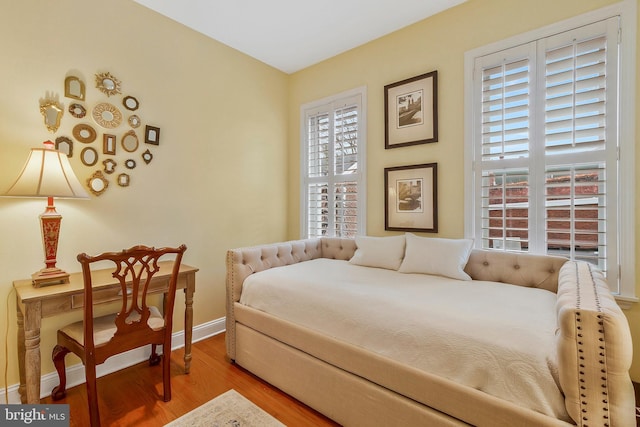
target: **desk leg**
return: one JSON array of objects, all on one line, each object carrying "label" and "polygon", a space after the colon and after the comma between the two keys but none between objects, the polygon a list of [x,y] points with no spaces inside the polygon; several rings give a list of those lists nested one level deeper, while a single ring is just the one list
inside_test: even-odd
[{"label": "desk leg", "polygon": [[23,314],[19,305],[18,304],[17,311],[17,329],[18,327],[17,336],[18,362],[19,366],[19,379],[20,377],[19,393],[22,404],[26,403],[27,396],[26,395],[26,387],[25,364],[25,349],[26,351],[25,342],[24,319]]},{"label": "desk leg", "polygon": [[23,322],[24,340],[24,360],[22,368],[25,370],[26,403],[31,404],[40,404],[40,398],[41,365],[40,342],[41,310],[41,302],[25,305],[25,310]]},{"label": "desk leg", "polygon": [[185,296],[185,352],[184,356],[185,368],[185,372],[187,375],[190,371],[190,367],[192,358],[191,352],[192,342],[193,314],[193,296],[195,289],[195,279],[194,275],[187,278],[187,285],[184,290]]}]

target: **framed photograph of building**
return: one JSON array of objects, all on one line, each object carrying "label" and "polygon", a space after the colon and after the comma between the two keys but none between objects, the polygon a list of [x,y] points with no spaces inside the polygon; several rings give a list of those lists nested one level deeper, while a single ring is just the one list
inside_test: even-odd
[{"label": "framed photograph of building", "polygon": [[437,103],[437,70],[428,73],[384,86],[385,120],[385,149],[435,142],[438,140]]},{"label": "framed photograph of building", "polygon": [[385,230],[400,231],[438,232],[437,217],[437,163],[425,164],[384,168],[385,196]]}]

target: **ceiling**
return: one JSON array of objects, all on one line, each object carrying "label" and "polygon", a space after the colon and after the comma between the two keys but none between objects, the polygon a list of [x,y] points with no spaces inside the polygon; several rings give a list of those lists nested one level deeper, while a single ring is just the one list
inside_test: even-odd
[{"label": "ceiling", "polygon": [[402,28],[461,3],[467,0],[404,0],[400,2],[388,0],[325,0],[321,2],[297,0],[136,0],[134,1],[278,69],[286,73],[292,73]]}]

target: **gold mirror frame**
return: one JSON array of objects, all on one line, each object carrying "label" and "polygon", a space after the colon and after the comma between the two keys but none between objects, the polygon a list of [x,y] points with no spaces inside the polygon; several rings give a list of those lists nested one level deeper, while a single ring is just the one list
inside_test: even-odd
[{"label": "gold mirror frame", "polygon": [[103,154],[114,155],[116,154],[116,136],[111,134],[104,134],[103,137]]},{"label": "gold mirror frame", "polygon": [[107,159],[102,162],[104,166],[104,172],[108,174],[112,174],[115,170],[117,163],[112,159]]},{"label": "gold mirror frame", "polygon": [[87,147],[82,150],[82,151],[80,155],[81,162],[85,165],[87,166],[91,166],[95,165],[98,161],[98,154],[96,150],[92,147]]},{"label": "gold mirror frame", "polygon": [[118,108],[113,105],[109,103],[98,103],[92,111],[92,116],[95,122],[99,125],[104,128],[111,129],[117,128],[121,124],[123,117],[121,113]]},{"label": "gold mirror frame", "polygon": [[64,110],[62,105],[58,101],[52,100],[46,100],[40,103],[40,111],[43,116],[45,125],[50,132],[54,133],[58,130]]},{"label": "gold mirror frame", "polygon": [[122,102],[124,107],[130,111],[134,111],[138,109],[139,107],[139,102],[135,97],[131,96],[125,96]]},{"label": "gold mirror frame", "polygon": [[66,97],[83,101],[85,100],[85,85],[83,81],[79,78],[75,76],[69,76],[65,78],[65,97]]},{"label": "gold mirror frame", "polygon": [[121,82],[116,77],[112,75],[108,72],[104,73],[98,73],[95,75],[96,79],[96,88],[108,96],[116,95],[121,93]]},{"label": "gold mirror frame", "polygon": [[98,170],[91,176],[87,180],[87,185],[89,189],[94,195],[99,196],[108,188],[109,182],[104,176],[102,172]]},{"label": "gold mirror frame", "polygon": [[118,185],[122,187],[126,187],[129,186],[130,181],[130,177],[129,175],[125,173],[122,173],[118,175],[117,180]]},{"label": "gold mirror frame", "polygon": [[63,136],[61,136],[55,139],[55,149],[64,153],[70,158],[73,154],[73,142],[70,138]]},{"label": "gold mirror frame", "polygon": [[86,123],[82,123],[75,126],[72,131],[73,136],[79,141],[83,143],[91,143],[96,139],[97,135],[95,129]]},{"label": "gold mirror frame", "polygon": [[121,144],[123,149],[128,152],[135,152],[139,146],[139,142],[138,138],[136,134],[132,129],[123,135],[121,140]]}]

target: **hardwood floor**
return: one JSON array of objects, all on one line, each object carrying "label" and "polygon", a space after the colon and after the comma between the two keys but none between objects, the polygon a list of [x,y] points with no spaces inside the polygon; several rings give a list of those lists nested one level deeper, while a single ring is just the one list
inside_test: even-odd
[{"label": "hardwood floor", "polygon": [[[182,349],[172,352],[172,400],[166,403],[162,399],[162,375],[160,366],[151,367],[145,362],[98,379],[100,413],[103,426],[162,426],[232,388],[289,427],[300,426],[338,426],[334,422],[234,364],[229,363],[225,357],[224,333],[214,337],[195,343],[192,351],[193,357],[190,374],[185,375],[183,369],[183,353]],[[70,405],[70,427],[84,427],[89,425],[85,384],[67,389],[67,398],[53,403],[66,403]],[[41,401],[46,404],[52,403],[51,398],[47,397]]]}]

